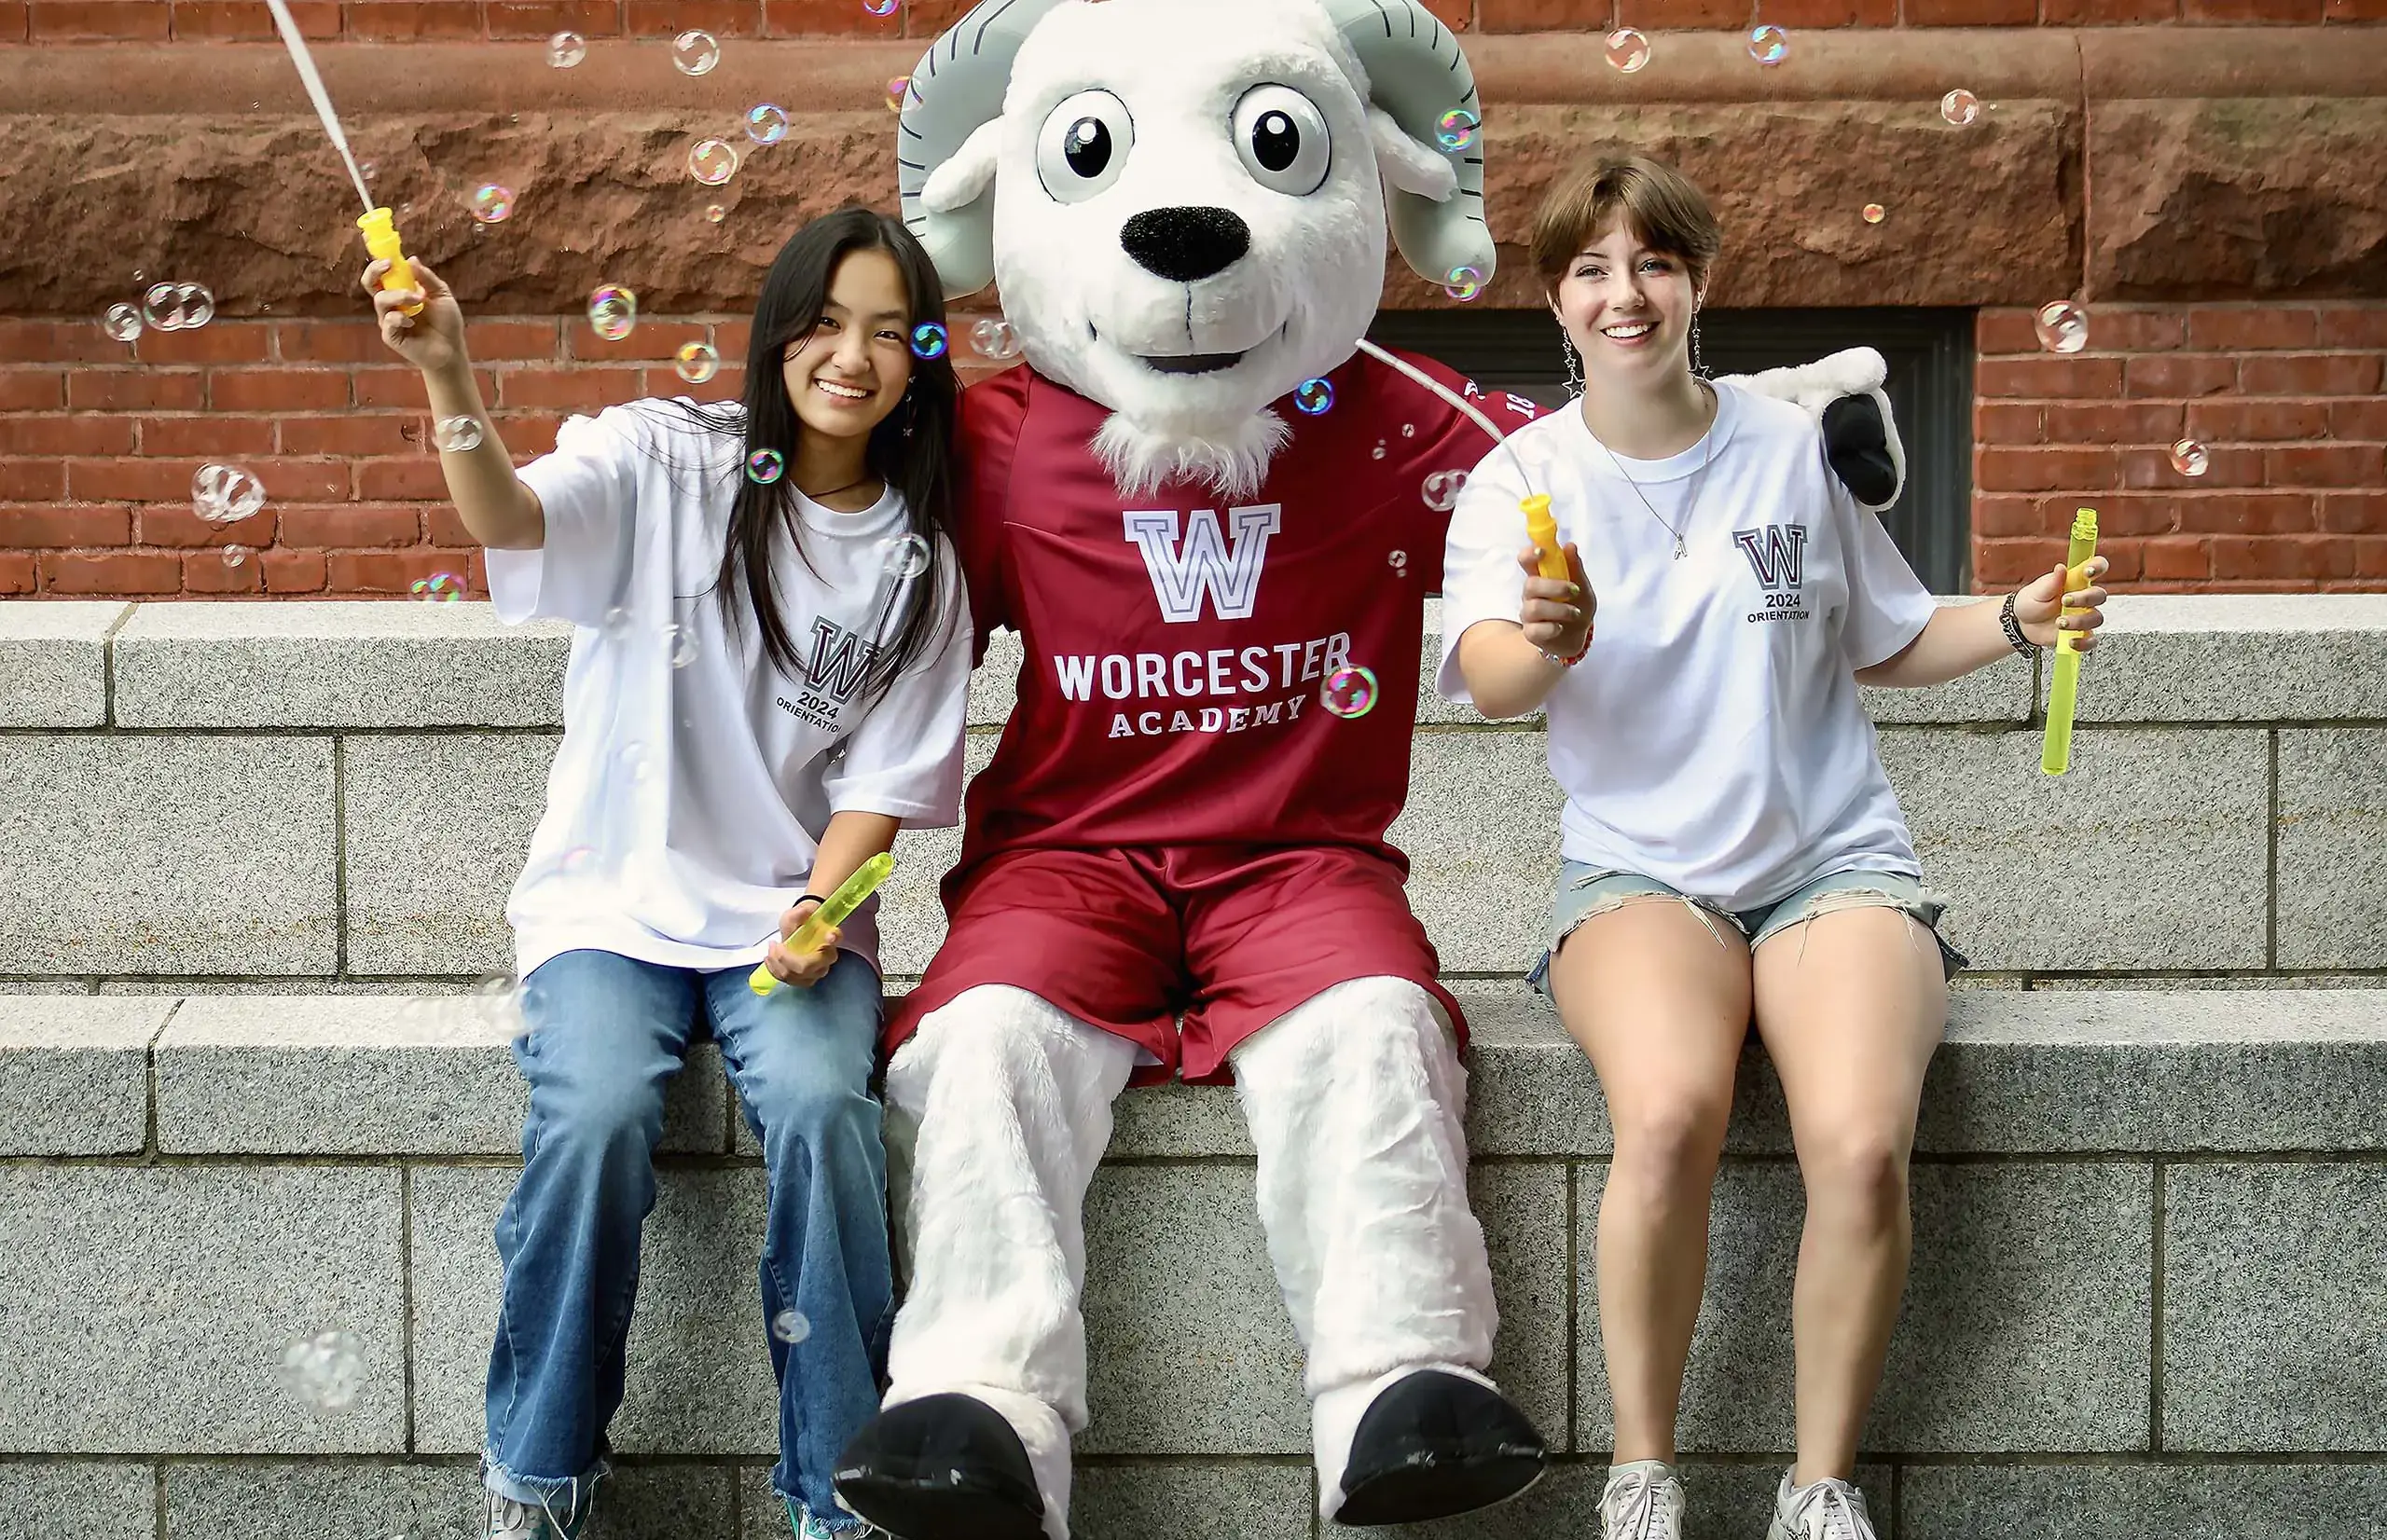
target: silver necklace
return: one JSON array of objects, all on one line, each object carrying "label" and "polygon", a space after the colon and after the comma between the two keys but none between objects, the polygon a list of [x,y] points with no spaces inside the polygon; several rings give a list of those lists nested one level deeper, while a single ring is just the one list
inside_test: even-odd
[{"label": "silver necklace", "polygon": [[[1626,482],[1650,516],[1673,536],[1673,559],[1682,560],[1688,553],[1684,533],[1694,514],[1714,448],[1714,419],[1711,419],[1704,437],[1703,457],[1679,526],[1668,523],[1657,511],[1614,453],[1596,433],[1593,434],[1609,459],[1619,476]],[[1712,392],[1713,388],[1701,381],[1703,392]],[[1718,397],[1717,415],[1720,418],[1720,401]]]}]

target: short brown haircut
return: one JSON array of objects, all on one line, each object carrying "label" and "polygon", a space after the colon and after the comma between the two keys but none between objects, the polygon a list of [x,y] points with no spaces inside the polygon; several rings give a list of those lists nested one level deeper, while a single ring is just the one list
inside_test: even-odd
[{"label": "short brown haircut", "polygon": [[1531,254],[1548,295],[1553,296],[1570,264],[1613,217],[1620,215],[1639,242],[1684,262],[1695,289],[1704,289],[1710,268],[1721,250],[1721,228],[1704,192],[1672,166],[1642,155],[1604,156],[1561,180],[1547,195],[1536,215],[1531,237]]}]

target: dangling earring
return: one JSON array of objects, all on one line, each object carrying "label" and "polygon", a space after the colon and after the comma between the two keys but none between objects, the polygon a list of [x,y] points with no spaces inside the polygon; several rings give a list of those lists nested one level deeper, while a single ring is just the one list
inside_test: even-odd
[{"label": "dangling earring", "polygon": [[906,414],[904,422],[901,430],[902,435],[908,439],[914,436],[917,424],[918,409],[918,400],[908,386],[905,392]]},{"label": "dangling earring", "polygon": [[1705,378],[1701,348],[1701,337],[1699,321],[1699,309],[1695,306],[1692,313],[1690,330],[1690,369],[1695,377]]},{"label": "dangling earring", "polygon": [[1585,392],[1585,383],[1580,356],[1570,337],[1562,325],[1562,348],[1567,369],[1569,399],[1580,399]]}]

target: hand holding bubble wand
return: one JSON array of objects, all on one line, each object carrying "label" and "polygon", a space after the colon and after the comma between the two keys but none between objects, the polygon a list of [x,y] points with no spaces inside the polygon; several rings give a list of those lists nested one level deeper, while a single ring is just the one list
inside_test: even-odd
[{"label": "hand holding bubble wand", "polygon": [[[285,0],[267,0],[278,29],[319,117],[347,169],[366,213],[356,221],[371,256],[390,263],[379,282],[384,292],[407,292],[419,288],[411,268],[406,258],[391,209],[374,204],[306,44]],[[407,315],[418,315],[424,307],[419,302],[403,309]]]},{"label": "hand holding bubble wand", "polygon": [[[879,887],[892,870],[893,855],[882,852],[868,859],[826,899],[786,939],[789,951],[807,951],[817,945],[821,935],[841,923]],[[750,989],[757,996],[768,996],[779,983],[766,965],[758,965],[750,976]]]},{"label": "hand holding bubble wand", "polygon": [[[2042,771],[2050,776],[2067,772],[2081,661],[2079,648],[2087,633],[2059,629],[2054,648],[2054,668],[2043,740]],[[2097,539],[2097,513],[2091,508],[2077,509],[2070,535],[2063,591],[2066,596],[2089,586],[2088,566],[2094,557]],[[2079,608],[2064,606],[2062,614],[2084,613]]]}]

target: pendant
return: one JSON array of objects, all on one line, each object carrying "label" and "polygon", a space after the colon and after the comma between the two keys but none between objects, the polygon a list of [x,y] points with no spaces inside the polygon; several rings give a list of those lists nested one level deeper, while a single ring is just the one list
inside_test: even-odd
[{"label": "pendant", "polygon": [[1676,534],[1673,556],[1676,560],[1683,559],[1687,555],[1687,547],[1682,534]]}]

